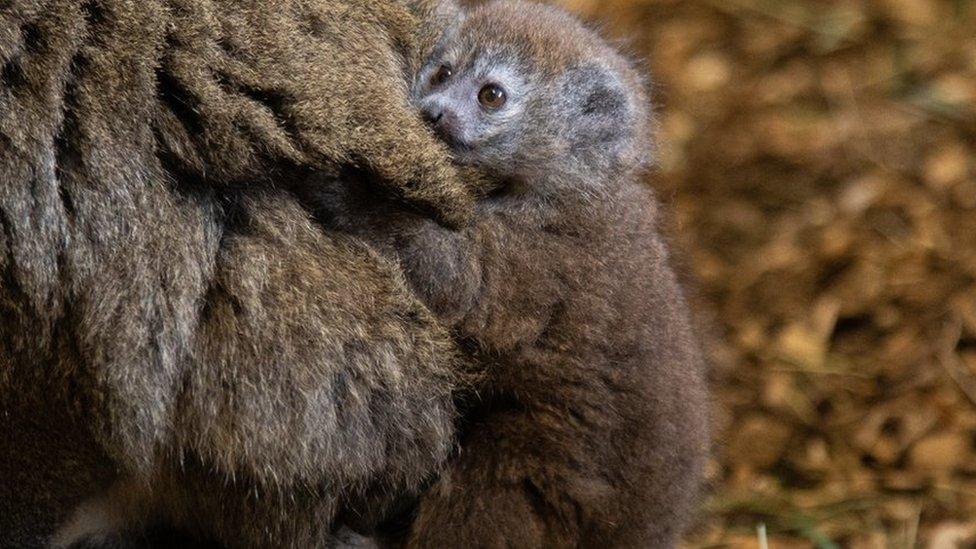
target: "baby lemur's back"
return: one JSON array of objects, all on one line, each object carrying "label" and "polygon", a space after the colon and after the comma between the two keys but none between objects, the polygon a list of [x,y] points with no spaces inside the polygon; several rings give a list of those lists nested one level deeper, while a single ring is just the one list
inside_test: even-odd
[{"label": "baby lemur's back", "polygon": [[485,371],[481,387],[467,399],[461,450],[438,481],[421,497],[408,539],[419,547],[671,546],[680,534],[696,498],[706,447],[707,404],[703,365],[691,327],[684,295],[670,266],[667,245],[659,233],[656,200],[637,178],[653,146],[643,86],[632,66],[591,31],[560,10],[525,2],[499,2],[477,9],[448,34],[415,83],[415,99],[434,129],[451,145],[458,161],[481,171],[490,180],[472,226],[456,233],[391,205],[375,205],[375,199],[355,188],[319,197],[323,219],[357,233],[399,259],[415,291],[456,333]]}]

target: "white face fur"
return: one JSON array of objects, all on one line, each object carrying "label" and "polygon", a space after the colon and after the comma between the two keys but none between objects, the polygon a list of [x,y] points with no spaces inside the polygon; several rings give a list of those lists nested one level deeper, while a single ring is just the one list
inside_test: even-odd
[{"label": "white face fur", "polygon": [[453,149],[456,159],[463,163],[491,166],[509,159],[516,149],[520,127],[533,90],[531,84],[512,64],[495,61],[498,57],[481,52],[472,53],[448,49],[443,55],[437,56],[419,73],[414,90],[414,101],[424,117],[438,135]]},{"label": "white face fur", "polygon": [[532,36],[521,37],[518,32],[505,32],[506,20],[494,21],[484,14],[469,28],[464,24],[445,33],[441,46],[415,78],[411,98],[431,127],[451,148],[456,162],[477,166],[502,179],[531,181],[540,192],[563,188],[576,190],[597,185],[610,174],[637,164],[633,153],[640,122],[629,87],[616,67],[623,65],[615,60],[612,53],[596,49],[592,57],[565,55],[565,67],[530,59],[539,52],[531,47]]}]

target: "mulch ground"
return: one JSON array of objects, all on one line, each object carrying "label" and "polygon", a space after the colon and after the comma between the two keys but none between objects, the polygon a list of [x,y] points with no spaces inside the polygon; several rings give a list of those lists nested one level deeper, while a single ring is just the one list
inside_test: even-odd
[{"label": "mulch ground", "polygon": [[709,473],[711,491],[688,546],[756,546],[758,525],[765,524],[771,547],[951,547],[976,545],[976,1],[904,0],[779,1],[771,0],[564,0],[565,5],[604,26],[607,34],[626,40],[635,57],[645,60],[656,85],[663,132],[660,170],[649,178],[673,213],[672,230],[679,258],[695,282],[697,304],[714,369],[716,447]]}]

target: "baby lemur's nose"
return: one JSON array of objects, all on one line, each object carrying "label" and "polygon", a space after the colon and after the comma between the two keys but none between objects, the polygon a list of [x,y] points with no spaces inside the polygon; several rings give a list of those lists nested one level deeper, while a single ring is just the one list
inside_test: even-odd
[{"label": "baby lemur's nose", "polygon": [[423,110],[423,117],[426,123],[432,126],[437,124],[443,118],[444,112],[442,108],[436,107],[431,107]]},{"label": "baby lemur's nose", "polygon": [[434,131],[439,136],[447,142],[452,143],[457,139],[456,135],[458,123],[457,115],[450,107],[436,104],[432,104],[423,109],[422,114],[426,122]]}]

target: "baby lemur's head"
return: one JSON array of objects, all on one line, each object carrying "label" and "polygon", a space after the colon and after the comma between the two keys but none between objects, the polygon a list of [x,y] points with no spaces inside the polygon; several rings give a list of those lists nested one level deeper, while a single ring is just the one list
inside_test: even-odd
[{"label": "baby lemur's head", "polygon": [[433,129],[451,146],[458,161],[482,167],[497,176],[510,179],[543,180],[574,185],[598,184],[608,176],[642,166],[651,153],[650,122],[642,80],[626,59],[572,16],[554,7],[523,1],[499,1],[477,8],[446,33],[437,49],[417,76],[412,97]]}]

